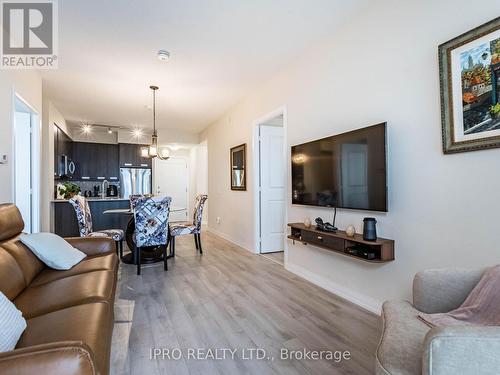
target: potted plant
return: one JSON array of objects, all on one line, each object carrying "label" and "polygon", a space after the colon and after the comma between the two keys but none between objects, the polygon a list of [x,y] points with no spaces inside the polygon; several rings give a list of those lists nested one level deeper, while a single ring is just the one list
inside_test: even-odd
[{"label": "potted plant", "polygon": [[62,185],[64,186],[59,187],[59,193],[64,196],[62,197],[65,199],[70,199],[74,196],[78,194],[80,192],[80,188],[77,184],[70,182],[66,182]]},{"label": "potted plant", "polygon": [[490,109],[490,113],[493,118],[498,117],[500,117],[500,103],[496,103],[496,104],[491,106]]}]

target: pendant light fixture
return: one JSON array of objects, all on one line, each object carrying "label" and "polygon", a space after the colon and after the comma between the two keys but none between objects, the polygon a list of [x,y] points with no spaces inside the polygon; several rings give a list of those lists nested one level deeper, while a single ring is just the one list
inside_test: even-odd
[{"label": "pendant light fixture", "polygon": [[153,132],[152,136],[151,143],[148,147],[141,148],[141,156],[149,158],[157,158],[161,160],[165,160],[169,159],[169,148],[162,148],[159,153],[157,138],[156,123],[156,92],[160,87],[152,85],[150,87],[153,93]]}]

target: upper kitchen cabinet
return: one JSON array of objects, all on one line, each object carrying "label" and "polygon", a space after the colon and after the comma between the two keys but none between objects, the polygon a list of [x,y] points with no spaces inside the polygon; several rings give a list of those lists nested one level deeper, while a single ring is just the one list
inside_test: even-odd
[{"label": "upper kitchen cabinet", "polygon": [[146,146],[144,145],[135,144],[119,143],[119,163],[120,167],[134,167],[151,168],[152,163],[150,159],[141,157],[141,148]]},{"label": "upper kitchen cabinet", "polygon": [[119,180],[119,146],[116,144],[108,144],[106,148],[107,160],[107,167],[106,165],[107,171],[106,176],[110,182],[117,181]]},{"label": "upper kitchen cabinet", "polygon": [[71,138],[62,130],[54,122],[54,174],[55,178],[65,178],[68,176],[64,173],[67,171],[62,170],[63,164],[63,156],[67,156],[67,162],[70,162],[73,157],[73,142]]},{"label": "upper kitchen cabinet", "polygon": [[114,144],[88,143],[86,142],[75,142],[74,147],[74,159],[76,163],[76,178],[81,180],[100,181],[107,180],[111,182],[119,180],[118,149],[118,145]]}]

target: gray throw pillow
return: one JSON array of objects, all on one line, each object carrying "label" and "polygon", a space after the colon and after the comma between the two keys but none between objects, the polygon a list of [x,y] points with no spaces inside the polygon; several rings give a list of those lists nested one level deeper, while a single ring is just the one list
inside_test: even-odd
[{"label": "gray throw pillow", "polygon": [[26,328],[27,324],[21,313],[11,301],[0,291],[0,352],[10,351],[14,349],[20,337]]},{"label": "gray throw pillow", "polygon": [[58,270],[66,270],[70,269],[86,257],[86,254],[75,248],[66,241],[63,238],[52,233],[40,232],[42,233],[28,234],[22,234],[20,237],[20,241],[24,244],[44,263],[49,267]]}]

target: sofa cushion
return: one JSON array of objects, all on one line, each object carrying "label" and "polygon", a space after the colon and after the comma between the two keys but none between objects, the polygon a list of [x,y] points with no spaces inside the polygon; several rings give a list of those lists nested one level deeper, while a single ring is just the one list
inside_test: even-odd
[{"label": "sofa cushion", "polygon": [[94,302],[111,302],[114,296],[115,282],[115,271],[94,271],[64,278],[36,286],[31,286],[24,290],[14,301],[15,305],[23,312],[23,316],[29,318],[73,306]]},{"label": "sofa cushion", "polygon": [[107,374],[109,371],[109,359],[111,343],[112,327],[111,323],[113,318],[112,305],[107,303],[92,303],[67,308],[33,318],[27,320],[27,327],[20,339],[16,348],[22,348],[40,344],[64,341],[80,341],[89,346],[95,357],[99,374]]},{"label": "sofa cushion", "polygon": [[118,265],[118,257],[113,253],[107,255],[88,257],[81,262],[69,270],[63,271],[48,269],[43,270],[32,282],[29,286],[36,286],[71,276],[95,271],[104,270],[113,271],[117,269]]},{"label": "sofa cushion", "polygon": [[21,269],[23,273],[26,285],[29,285],[34,278],[45,268],[45,264],[37,258],[29,248],[25,245],[19,239],[21,235],[18,235],[0,244],[3,249],[8,252],[16,261]]},{"label": "sofa cushion", "polygon": [[5,294],[8,299],[12,300],[22,292],[26,286],[26,282],[24,277],[23,272],[19,265],[11,254],[5,250],[2,243],[0,243],[0,291]]},{"label": "sofa cushion", "polygon": [[10,203],[0,204],[0,241],[3,241],[13,237],[21,233],[24,228],[24,222],[22,218],[21,214],[18,208],[14,204]]},{"label": "sofa cushion", "polygon": [[422,365],[423,343],[426,335],[430,328],[417,317],[419,313],[409,302],[384,302],[382,311],[382,315],[384,323],[384,328],[381,341],[377,350],[377,359],[378,373],[405,375],[414,375],[422,373]]}]

